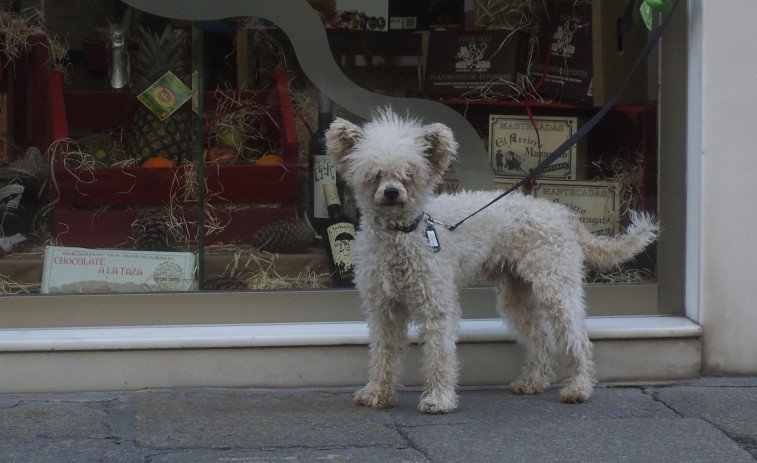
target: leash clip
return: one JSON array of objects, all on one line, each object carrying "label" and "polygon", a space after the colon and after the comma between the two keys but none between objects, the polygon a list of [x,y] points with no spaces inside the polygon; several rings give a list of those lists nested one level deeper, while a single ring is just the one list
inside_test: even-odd
[{"label": "leash clip", "polygon": [[455,229],[456,227],[454,226],[432,218],[429,214],[425,213],[425,214],[428,218],[426,219],[426,223],[430,226],[437,225],[442,226],[451,231]]}]

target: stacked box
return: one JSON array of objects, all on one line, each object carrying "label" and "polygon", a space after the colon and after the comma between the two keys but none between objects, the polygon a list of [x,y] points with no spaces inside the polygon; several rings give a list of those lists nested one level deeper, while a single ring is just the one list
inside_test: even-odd
[{"label": "stacked box", "polygon": [[[586,177],[586,149],[583,141],[575,145],[541,172],[534,184],[524,187],[535,197],[541,197],[564,205],[573,211],[590,231],[597,234],[615,235],[619,230],[620,185],[610,181],[583,181]],[[532,121],[526,116],[490,115],[490,139],[489,143],[490,159],[496,189],[508,190],[524,177],[578,129],[580,119],[575,117],[537,117]],[[535,136],[538,128],[539,137]]]},{"label": "stacked box", "polygon": [[474,98],[481,97],[490,97],[502,98],[514,95],[518,92],[515,84],[517,77],[519,46],[521,34],[507,30],[495,30],[476,33],[454,30],[435,30],[430,32],[424,94],[433,97],[452,97],[465,96]]},{"label": "stacked box", "polygon": [[[558,7],[554,25],[550,26],[550,18],[554,13],[555,0],[551,0],[536,9],[540,19],[540,31],[532,36],[529,51],[521,54],[519,80],[528,92],[534,91],[546,100],[602,106],[617,93],[646,43],[647,32],[637,11],[631,14],[627,31],[618,30],[618,21],[624,17],[627,2],[604,0],[580,0],[562,1]],[[641,68],[618,100],[618,104],[643,104],[648,101],[645,66]],[[526,79],[530,81],[530,85],[523,84]],[[551,43],[551,54],[548,49]]]},{"label": "stacked box", "polygon": [[328,26],[356,30],[373,30],[377,31],[396,30],[426,30],[441,26],[462,28],[464,11],[464,0],[307,0],[320,13]]},{"label": "stacked box", "polygon": [[537,181],[532,191],[534,197],[544,198],[556,203],[562,204],[574,212],[582,223],[592,232],[599,235],[608,235],[613,236],[619,232],[620,187],[616,182],[600,181],[589,182],[573,181],[542,180]]},{"label": "stacked box", "polygon": [[[592,99],[593,62],[592,57],[593,50],[592,41],[592,3],[579,0],[562,2],[556,12],[555,23],[550,23],[550,17],[554,13],[553,6],[554,2],[547,2],[546,9],[541,10],[541,27],[539,33],[530,39],[536,43],[530,49],[535,51],[530,54],[523,53],[522,71],[532,83],[526,90],[535,90],[537,94],[548,100],[579,103],[590,103]],[[549,34],[554,29],[551,39]]]}]

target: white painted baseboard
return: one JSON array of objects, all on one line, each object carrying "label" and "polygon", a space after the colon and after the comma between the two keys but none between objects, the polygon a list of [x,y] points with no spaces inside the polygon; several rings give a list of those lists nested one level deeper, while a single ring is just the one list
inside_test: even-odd
[{"label": "white painted baseboard", "polygon": [[[0,329],[0,393],[25,393],[103,391],[182,387],[310,387],[356,386],[366,381],[368,357],[368,333],[366,325],[360,322],[331,322],[327,323],[272,323],[237,325],[138,326],[79,328]],[[598,381],[672,380],[699,376],[701,369],[701,328],[684,317],[591,317],[586,320],[595,347],[594,352]],[[507,384],[518,376],[523,359],[522,349],[514,343],[513,333],[497,319],[474,319],[461,322],[458,345],[461,364],[460,385]],[[407,350],[402,383],[409,386],[421,384],[420,369],[421,348],[413,343]],[[417,343],[417,332],[411,332],[411,340]]]},{"label": "white painted baseboard", "polygon": [[[362,345],[368,344],[368,329],[364,322],[340,322],[314,323],[278,323],[214,325],[141,326],[109,327],[22,329],[0,329],[0,352],[119,350],[239,348],[266,347]],[[591,340],[663,338],[688,338],[701,336],[701,327],[684,317],[649,316],[645,317],[587,317],[587,326]],[[498,319],[461,320],[459,332],[459,342],[513,342],[515,338],[512,330]],[[410,335],[411,342],[418,342],[417,330],[411,330]]]}]

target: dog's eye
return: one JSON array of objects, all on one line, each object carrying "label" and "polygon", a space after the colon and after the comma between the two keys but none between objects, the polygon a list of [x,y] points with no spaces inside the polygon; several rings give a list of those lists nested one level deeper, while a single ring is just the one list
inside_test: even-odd
[{"label": "dog's eye", "polygon": [[374,181],[379,182],[381,181],[383,175],[382,172],[379,172],[374,175]]}]

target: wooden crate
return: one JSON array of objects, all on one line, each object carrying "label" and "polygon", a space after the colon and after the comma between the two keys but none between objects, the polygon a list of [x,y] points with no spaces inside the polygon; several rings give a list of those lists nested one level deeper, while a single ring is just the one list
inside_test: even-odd
[{"label": "wooden crate", "polygon": [[[171,206],[176,216],[190,223],[198,222],[197,195],[186,194],[189,181],[193,181],[193,171],[184,166],[151,168],[133,167],[109,167],[90,169],[75,169],[65,163],[65,150],[54,155],[51,199],[55,233],[62,245],[98,247],[124,245],[127,241],[131,225],[141,208],[153,206]],[[205,165],[205,195],[209,214],[224,225],[224,230],[206,235],[206,244],[249,242],[257,229],[274,221],[294,217],[296,210],[297,180],[299,147],[286,77],[282,70],[272,74],[271,84],[265,89],[257,92],[244,92],[244,96],[265,106],[269,114],[265,129],[270,139],[274,139],[284,160],[283,165]],[[128,128],[138,104],[135,94],[112,92],[63,92],[61,79],[51,74],[51,118],[53,139],[68,139],[105,129]],[[209,93],[204,99],[209,106],[213,100]]]}]

